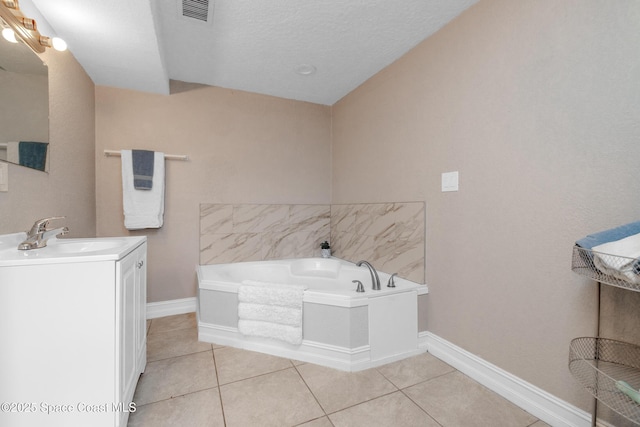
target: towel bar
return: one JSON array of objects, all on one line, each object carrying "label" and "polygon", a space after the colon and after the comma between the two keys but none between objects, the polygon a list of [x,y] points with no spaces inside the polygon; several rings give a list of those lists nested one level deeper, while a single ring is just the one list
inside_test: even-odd
[{"label": "towel bar", "polygon": [[[171,160],[175,160],[188,161],[189,159],[188,155],[183,155],[165,154],[165,159]],[[112,156],[116,156],[117,157],[121,156],[121,152],[117,150],[104,150],[104,155],[108,157]]]}]

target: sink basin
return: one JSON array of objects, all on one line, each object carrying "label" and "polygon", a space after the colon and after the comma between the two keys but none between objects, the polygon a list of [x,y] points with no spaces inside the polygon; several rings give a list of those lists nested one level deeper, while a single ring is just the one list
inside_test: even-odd
[{"label": "sink basin", "polygon": [[121,239],[110,239],[106,240],[92,239],[80,239],[78,240],[61,240],[49,241],[46,247],[42,249],[48,253],[53,252],[63,254],[83,254],[114,249],[122,246],[127,243]]},{"label": "sink basin", "polygon": [[65,263],[74,262],[87,262],[103,260],[119,260],[142,243],[146,241],[146,237],[117,237],[95,238],[63,239],[52,238],[48,240],[46,247],[28,250],[17,250],[18,245],[26,238],[26,233],[16,233],[8,235],[0,235],[0,267],[16,265]]}]

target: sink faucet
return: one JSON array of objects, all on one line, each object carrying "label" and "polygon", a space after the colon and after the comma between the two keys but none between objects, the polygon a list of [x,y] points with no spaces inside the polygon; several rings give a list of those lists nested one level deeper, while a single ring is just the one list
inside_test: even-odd
[{"label": "sink faucet", "polygon": [[58,235],[66,235],[69,231],[68,227],[63,227],[55,229],[48,229],[47,227],[50,221],[65,218],[64,216],[61,217],[52,217],[41,219],[36,221],[27,235],[27,239],[18,245],[18,250],[31,250],[45,247],[48,239]]},{"label": "sink faucet", "polygon": [[371,275],[372,283],[372,289],[375,290],[381,290],[379,277],[374,267],[368,262],[364,260],[361,260],[355,265],[359,267],[363,265],[364,265],[368,268]]}]

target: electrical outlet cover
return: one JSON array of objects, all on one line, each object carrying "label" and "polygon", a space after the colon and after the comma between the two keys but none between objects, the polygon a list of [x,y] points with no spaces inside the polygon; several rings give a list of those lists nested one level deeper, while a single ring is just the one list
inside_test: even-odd
[{"label": "electrical outlet cover", "polygon": [[458,171],[452,172],[442,173],[442,192],[458,191],[459,188],[458,181],[459,174]]}]

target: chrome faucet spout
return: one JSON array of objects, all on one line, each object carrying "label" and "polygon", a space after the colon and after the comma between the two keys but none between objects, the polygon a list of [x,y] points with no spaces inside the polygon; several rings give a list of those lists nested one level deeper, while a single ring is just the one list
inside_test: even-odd
[{"label": "chrome faucet spout", "polygon": [[66,235],[70,230],[66,227],[62,227],[55,229],[47,229],[50,220],[61,219],[65,217],[51,217],[38,220],[36,221],[27,235],[27,239],[18,245],[18,250],[31,250],[45,247],[48,239],[60,235]]},{"label": "chrome faucet spout", "polygon": [[393,273],[389,278],[388,280],[387,287],[391,287],[392,288],[396,287],[394,279],[398,274],[399,273]]},{"label": "chrome faucet spout", "polygon": [[355,264],[359,267],[365,265],[369,270],[371,276],[372,282],[372,289],[375,290],[381,290],[379,277],[375,269],[368,261],[362,260]]},{"label": "chrome faucet spout", "polygon": [[68,227],[62,227],[55,229],[51,230],[47,230],[47,231],[43,233],[42,240],[46,241],[53,237],[60,235],[64,235],[68,233],[69,231]]}]

